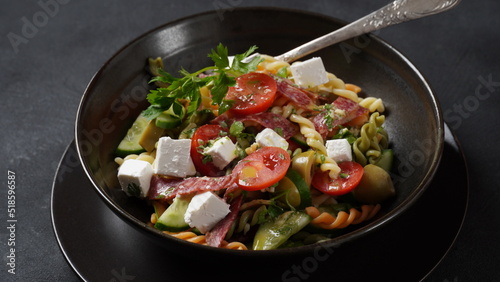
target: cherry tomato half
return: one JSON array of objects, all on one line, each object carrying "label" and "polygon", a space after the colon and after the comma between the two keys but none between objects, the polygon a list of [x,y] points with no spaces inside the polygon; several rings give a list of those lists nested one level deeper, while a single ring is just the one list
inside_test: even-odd
[{"label": "cherry tomato half", "polygon": [[266,111],[273,103],[276,95],[277,85],[276,81],[267,74],[253,72],[251,73],[245,74],[236,78],[236,86],[230,87],[226,96],[226,99],[235,101],[231,109],[231,111],[237,114],[244,115],[262,112]]},{"label": "cherry tomato half", "polygon": [[289,154],[284,149],[277,147],[264,147],[249,155],[239,162],[234,169],[233,172],[236,176],[238,186],[244,190],[253,191],[267,188],[273,185],[282,179],[285,175],[289,167],[291,162]]},{"label": "cherry tomato half", "polygon": [[206,176],[220,176],[225,173],[215,166],[213,162],[204,162],[203,147],[209,141],[220,137],[220,133],[224,131],[222,127],[218,125],[207,124],[200,127],[195,131],[192,137],[191,144],[190,154],[193,162],[197,171]]},{"label": "cherry tomato half", "polygon": [[315,188],[324,193],[331,195],[338,196],[349,193],[351,191],[358,185],[362,177],[364,172],[363,167],[359,164],[355,162],[346,161],[346,162],[337,163],[341,170],[339,176],[335,179],[331,179],[328,171],[319,171],[315,173],[312,180],[312,184]]}]

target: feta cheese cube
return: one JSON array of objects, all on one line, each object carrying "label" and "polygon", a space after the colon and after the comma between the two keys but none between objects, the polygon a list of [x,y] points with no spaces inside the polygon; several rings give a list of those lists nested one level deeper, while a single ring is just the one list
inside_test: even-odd
[{"label": "feta cheese cube", "polygon": [[230,212],[229,204],[219,197],[212,192],[208,191],[194,196],[189,204],[184,217],[185,222],[191,227],[197,228],[200,232],[205,233],[209,231],[221,220]]},{"label": "feta cheese cube", "polygon": [[195,167],[190,155],[191,139],[172,139],[169,137],[161,137],[158,142],[155,162],[153,167],[154,169],[154,173],[163,175],[183,178],[184,177],[195,175],[196,171]]},{"label": "feta cheese cube", "polygon": [[327,155],[331,158],[337,162],[350,161],[352,161],[352,152],[351,147],[347,140],[348,139],[335,139],[333,140],[327,140],[325,146],[327,151]]},{"label": "feta cheese cube", "polygon": [[205,148],[204,153],[210,155],[215,166],[216,166],[220,169],[224,169],[229,163],[237,157],[236,150],[236,146],[229,137],[225,136],[215,141],[213,145],[209,147]]},{"label": "feta cheese cube", "polygon": [[319,57],[314,57],[306,61],[293,63],[290,68],[292,73],[293,78],[296,84],[302,87],[308,88],[320,85],[326,83],[329,79],[321,58]]},{"label": "feta cheese cube", "polygon": [[118,173],[118,179],[121,187],[124,192],[129,196],[133,196],[143,198],[147,196],[150,187],[150,183],[153,173],[153,169],[151,164],[146,161],[137,160],[133,159],[127,159],[120,167]]},{"label": "feta cheese cube", "polygon": [[287,150],[289,145],[287,141],[277,133],[273,130],[269,128],[266,128],[260,132],[256,135],[255,141],[262,147],[279,147],[285,149],[283,150]]}]

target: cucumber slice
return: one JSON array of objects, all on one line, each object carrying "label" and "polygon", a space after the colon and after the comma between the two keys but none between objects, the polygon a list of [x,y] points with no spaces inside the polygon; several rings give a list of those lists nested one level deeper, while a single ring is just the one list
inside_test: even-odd
[{"label": "cucumber slice", "polygon": [[310,223],[311,217],[304,212],[296,211],[288,211],[276,217],[276,219],[268,221],[259,226],[253,242],[253,250],[269,250],[277,248],[288,240],[291,236],[299,231]]},{"label": "cucumber slice", "polygon": [[286,175],[286,177],[292,181],[295,185],[300,196],[300,203],[297,208],[299,209],[303,209],[307,207],[312,205],[312,201],[310,191],[310,187],[306,182],[304,178],[297,172],[293,170],[289,170]]},{"label": "cucumber slice", "polygon": [[156,119],[156,126],[162,128],[166,129],[170,129],[175,128],[181,124],[183,119],[184,119],[185,113],[186,111],[183,105],[175,101],[169,109],[161,113]]},{"label": "cucumber slice", "polygon": [[285,177],[280,181],[278,185],[275,189],[276,195],[287,191],[286,198],[281,196],[278,200],[288,204],[295,208],[302,209],[306,207],[311,205],[311,198],[309,186],[307,185],[305,181],[299,173],[291,169],[287,173]]},{"label": "cucumber slice", "polygon": [[176,197],[171,204],[161,215],[154,226],[156,228],[163,231],[177,232],[185,230],[189,228],[189,225],[184,221],[184,216],[191,200],[191,198]]},{"label": "cucumber slice", "polygon": [[376,164],[374,164],[384,169],[385,171],[390,172],[392,168],[394,156],[393,151],[392,149],[384,149],[386,150],[382,150],[380,158]]},{"label": "cucumber slice", "polygon": [[176,127],[180,125],[182,121],[177,117],[175,117],[169,114],[165,111],[166,112],[162,112],[156,119],[155,123],[157,127],[165,129],[171,129]]},{"label": "cucumber slice", "polygon": [[150,120],[140,114],[136,119],[129,130],[127,132],[125,136],[119,144],[115,152],[116,156],[120,157],[124,157],[131,154],[139,154],[146,151],[140,144],[139,142],[143,135],[150,121]]}]

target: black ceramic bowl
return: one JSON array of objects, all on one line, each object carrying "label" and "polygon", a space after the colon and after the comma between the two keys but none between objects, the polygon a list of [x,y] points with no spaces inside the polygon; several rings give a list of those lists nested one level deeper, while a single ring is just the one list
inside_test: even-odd
[{"label": "black ceramic bowl", "polygon": [[[145,69],[148,57],[163,57],[168,71],[174,73],[182,67],[192,72],[211,64],[207,54],[220,42],[226,45],[233,54],[245,51],[252,45],[257,45],[261,54],[278,55],[303,43],[344,26],[343,22],[320,15],[296,11],[264,8],[226,10],[223,14],[214,11],[185,18],[162,26],[149,32],[128,44],[107,61],[92,79],[83,96],[76,118],[76,142],[79,156],[85,170],[95,189],[108,206],[125,221],[159,244],[175,252],[188,254],[193,257],[210,255],[228,259],[304,255],[312,254],[319,247],[319,243],[307,246],[269,251],[242,251],[221,249],[199,245],[171,237],[147,226],[152,209],[142,201],[126,197],[117,184],[117,167],[114,161],[114,150],[140,111],[147,107],[146,95],[151,87],[147,84],[150,78]],[[368,95],[382,98],[386,106],[386,126],[396,158],[392,175],[397,189],[397,197],[383,207],[383,215],[375,220],[336,238],[321,243],[321,247],[337,247],[343,243],[369,234],[405,211],[424,191],[432,179],[442,154],[444,134],[442,118],[438,102],[424,78],[408,60],[391,46],[374,36],[367,35],[322,50],[312,55],[322,57],[327,70],[345,81],[360,85]]]}]

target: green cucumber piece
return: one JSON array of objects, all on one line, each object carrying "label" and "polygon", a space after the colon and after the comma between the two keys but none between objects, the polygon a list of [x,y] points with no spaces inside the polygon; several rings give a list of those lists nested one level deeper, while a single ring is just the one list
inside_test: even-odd
[{"label": "green cucumber piece", "polygon": [[182,120],[169,114],[165,112],[163,112],[156,118],[155,125],[160,128],[167,129],[171,129],[176,127],[180,125],[182,121]]},{"label": "green cucumber piece", "polygon": [[278,200],[295,208],[302,209],[306,207],[311,205],[311,201],[310,188],[306,183],[304,179],[297,171],[290,169],[287,173],[285,177],[280,181],[278,185],[275,189],[275,194],[280,194],[286,192],[286,198],[281,196]]},{"label": "green cucumber piece", "polygon": [[191,200],[191,198],[175,197],[171,205],[164,211],[158,219],[154,226],[156,228],[162,231],[179,232],[188,229],[189,225],[184,221],[184,216]]},{"label": "green cucumber piece", "polygon": [[305,180],[297,171],[293,170],[289,170],[286,175],[286,177],[292,181],[295,185],[297,189],[300,196],[300,204],[297,209],[304,209],[304,208],[312,205],[312,201],[310,192],[310,188],[307,184]]},{"label": "green cucumber piece", "polygon": [[150,120],[145,117],[141,114],[136,119],[120,143],[115,151],[116,156],[120,157],[124,157],[131,154],[139,154],[146,151],[139,143],[150,121]]},{"label": "green cucumber piece", "polygon": [[253,246],[253,250],[269,250],[276,249],[288,240],[291,236],[299,231],[309,224],[311,220],[310,216],[303,212],[297,211],[287,211],[273,220],[270,220],[260,225],[254,238]]},{"label": "green cucumber piece", "polygon": [[375,165],[376,165],[384,169],[385,171],[390,172],[392,168],[394,156],[393,151],[392,149],[384,149],[383,151],[382,149],[381,155],[378,161]]},{"label": "green cucumber piece", "polygon": [[161,113],[156,119],[156,126],[161,128],[168,129],[172,129],[178,127],[182,122],[184,118],[186,111],[183,105],[177,102],[174,102],[171,107],[167,110]]}]

